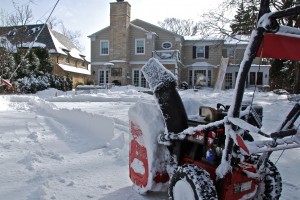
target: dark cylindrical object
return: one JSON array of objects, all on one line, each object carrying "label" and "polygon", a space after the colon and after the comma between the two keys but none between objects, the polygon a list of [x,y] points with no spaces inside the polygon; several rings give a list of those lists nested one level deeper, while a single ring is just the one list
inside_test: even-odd
[{"label": "dark cylindrical object", "polygon": [[150,87],[153,91],[158,102],[158,104],[161,110],[166,123],[167,129],[169,133],[178,133],[184,131],[188,126],[187,122],[188,120],[187,115],[183,104],[181,99],[176,89],[177,83],[175,76],[168,70],[156,59],[152,58],[148,62],[144,67],[143,65],[142,71],[145,77],[148,82]]}]

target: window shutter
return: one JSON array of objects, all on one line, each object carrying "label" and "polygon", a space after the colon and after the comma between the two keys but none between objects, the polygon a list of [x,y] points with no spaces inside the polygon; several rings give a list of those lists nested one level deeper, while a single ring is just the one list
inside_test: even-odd
[{"label": "window shutter", "polygon": [[205,58],[209,58],[209,46],[205,46]]},{"label": "window shutter", "polygon": [[196,46],[193,46],[193,56],[192,54],[193,59],[196,59]]}]

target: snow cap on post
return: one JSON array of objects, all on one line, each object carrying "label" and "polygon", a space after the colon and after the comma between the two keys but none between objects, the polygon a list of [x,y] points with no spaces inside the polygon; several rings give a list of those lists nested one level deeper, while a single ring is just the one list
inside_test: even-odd
[{"label": "snow cap on post", "polygon": [[172,85],[176,86],[177,85],[177,81],[175,76],[167,69],[156,59],[154,58],[150,58],[147,63],[143,66],[141,70],[145,77],[145,78],[149,84],[150,88],[154,91],[158,90],[166,86]]}]

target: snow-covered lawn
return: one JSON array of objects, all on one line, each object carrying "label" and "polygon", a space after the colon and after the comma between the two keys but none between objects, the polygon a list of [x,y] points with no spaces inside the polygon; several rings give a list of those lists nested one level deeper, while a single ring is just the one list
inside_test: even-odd
[{"label": "snow-covered lawn", "polygon": [[[42,91],[35,95],[16,95],[0,96],[0,171],[1,175],[0,182],[0,199],[19,200],[37,200],[44,199],[75,200],[94,199],[98,200],[155,199],[168,199],[167,193],[152,193],[146,196],[139,195],[131,188],[132,184],[129,178],[128,156],[129,142],[128,109],[138,101],[144,101],[154,98],[150,95],[137,90],[141,88],[127,87],[115,87],[110,90],[101,89],[90,93],[84,92],[72,92],[64,93],[53,90]],[[295,103],[288,101],[286,95],[277,95],[271,92],[266,93],[256,92],[255,103],[263,106],[264,111],[262,131],[271,132],[275,130]],[[283,179],[283,185],[282,200],[300,199],[300,188],[300,149],[294,149],[285,151],[277,163],[278,167]],[[205,105],[215,107],[217,103],[230,104],[234,90],[215,92],[209,89],[202,89],[197,91],[189,90],[179,92],[185,105],[188,115],[196,115],[200,105]],[[244,98],[247,101],[251,100],[253,92],[247,89]],[[275,152],[271,159],[275,162],[282,152]]]}]

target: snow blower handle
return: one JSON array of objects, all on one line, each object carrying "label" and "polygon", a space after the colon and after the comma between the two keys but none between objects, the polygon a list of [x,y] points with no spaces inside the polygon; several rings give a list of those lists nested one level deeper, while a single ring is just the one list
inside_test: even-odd
[{"label": "snow blower handle", "polygon": [[274,139],[281,139],[285,137],[294,135],[298,132],[297,131],[296,129],[288,129],[290,130],[286,130],[275,132],[270,134],[270,137]]}]

